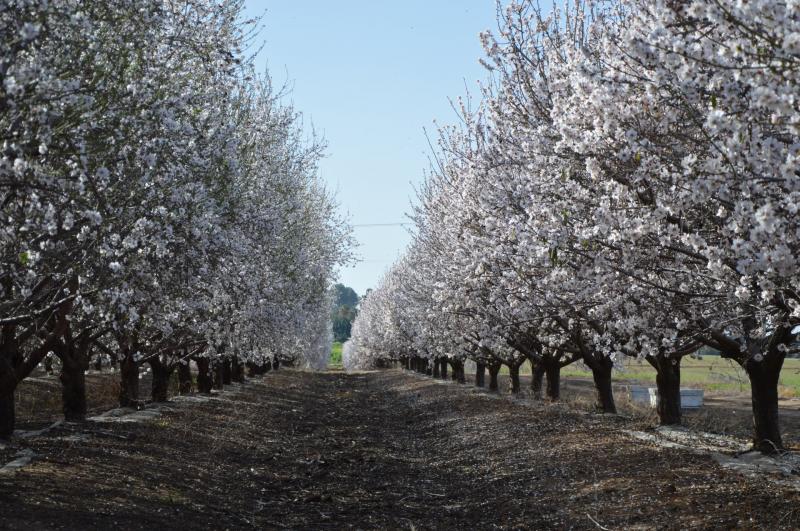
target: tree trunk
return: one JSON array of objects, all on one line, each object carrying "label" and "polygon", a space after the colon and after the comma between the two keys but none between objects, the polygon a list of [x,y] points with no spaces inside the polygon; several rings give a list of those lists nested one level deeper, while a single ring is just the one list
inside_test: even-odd
[{"label": "tree trunk", "polygon": [[232,380],[238,383],[245,383],[245,375],[244,366],[239,359],[238,356],[234,356],[231,363],[232,363],[231,370],[232,368],[231,376]]},{"label": "tree trunk", "polygon": [[55,351],[62,363],[61,373],[59,378],[62,385],[62,405],[65,420],[81,422],[85,420],[87,411],[85,375],[90,363],[89,352],[90,343],[87,335],[82,335],[76,340],[65,338],[63,343],[59,344]]},{"label": "tree trunk", "polygon": [[162,403],[168,401],[169,380],[173,369],[170,368],[159,360],[158,358],[154,358],[149,361],[151,367],[152,377],[152,384],[151,395],[153,402]]},{"label": "tree trunk", "polygon": [[500,371],[501,364],[497,363],[493,363],[488,365],[490,377],[489,391],[494,392],[499,392],[498,375]]},{"label": "tree trunk", "polygon": [[47,355],[44,360],[44,366],[46,374],[51,375],[54,373],[53,364],[53,358],[51,355]]},{"label": "tree trunk", "polygon": [[441,359],[440,375],[442,379],[446,380],[448,377],[448,369],[449,365],[446,357]]},{"label": "tree trunk", "polygon": [[14,391],[0,395],[0,439],[8,439],[12,436],[15,426],[15,398]]},{"label": "tree trunk", "polygon": [[263,374],[265,374],[271,371],[273,367],[272,366],[272,362],[271,360],[267,360],[263,365]]},{"label": "tree trunk", "polygon": [[453,359],[450,361],[452,370],[452,377],[453,381],[460,383],[465,383],[464,368],[464,362],[459,359]]},{"label": "tree trunk", "polygon": [[427,362],[425,368],[425,374],[429,376],[433,376],[433,365],[435,362],[430,360],[426,360]]},{"label": "tree trunk", "polygon": [[223,364],[220,360],[216,360],[212,365],[213,381],[213,388],[217,390],[221,390],[224,388],[223,371]]},{"label": "tree trunk", "polygon": [[680,369],[681,357],[667,357],[661,355],[647,359],[656,370],[656,381],[658,393],[658,399],[657,410],[661,425],[677,425],[681,423]]},{"label": "tree trunk", "polygon": [[463,360],[459,360],[457,367],[458,371],[457,372],[457,382],[461,384],[465,384],[466,382],[465,371],[465,365]]},{"label": "tree trunk", "polygon": [[486,365],[481,362],[476,362],[475,383],[476,387],[484,387],[485,383],[485,377]]},{"label": "tree trunk", "polygon": [[71,356],[65,356],[61,358],[62,364],[60,379],[62,386],[62,393],[63,411],[65,420],[81,422],[85,420],[87,411],[85,376],[86,367],[82,360],[75,359]]},{"label": "tree trunk", "polygon": [[120,395],[119,402],[121,407],[134,407],[138,404],[139,388],[139,375],[138,364],[135,363],[130,355],[126,355],[122,360],[120,364]]},{"label": "tree trunk", "polygon": [[103,358],[102,354],[98,354],[96,359],[94,363],[94,370],[98,372],[102,371],[102,358]]},{"label": "tree trunk", "polygon": [[511,384],[511,393],[517,395],[520,391],[520,387],[519,366],[511,364],[513,365],[509,365],[509,372]]},{"label": "tree trunk", "polygon": [[271,368],[276,371],[279,370],[280,364],[280,360],[276,357],[272,363]]},{"label": "tree trunk", "polygon": [[753,441],[753,448],[767,454],[773,454],[783,449],[778,410],[778,381],[784,358],[782,354],[770,353],[760,363],[751,358],[743,364],[750,380],[754,430]]},{"label": "tree trunk", "polygon": [[560,396],[560,374],[561,366],[557,361],[544,366],[547,382],[546,393],[549,400],[554,401],[558,401]]},{"label": "tree trunk", "polygon": [[221,362],[222,370],[222,383],[225,385],[231,385],[232,381],[232,362],[230,358],[226,356]]},{"label": "tree trunk", "polygon": [[198,358],[196,361],[198,368],[197,384],[198,392],[206,394],[210,394],[213,386],[213,384],[210,367],[210,360],[207,358]]},{"label": "tree trunk", "polygon": [[541,362],[536,363],[532,363],[532,370],[531,391],[535,399],[541,399],[542,397],[543,380],[546,372],[544,364]]},{"label": "tree trunk", "polygon": [[596,389],[597,403],[597,408],[604,413],[616,413],[616,409],[613,396],[612,383],[611,378],[613,366],[613,362],[610,358],[604,357],[600,359],[593,358],[590,365]]},{"label": "tree trunk", "polygon": [[190,394],[192,390],[192,378],[190,364],[188,361],[179,363],[177,369],[179,385],[179,392],[181,395]]},{"label": "tree trunk", "polygon": [[440,378],[440,367],[441,365],[439,359],[434,359],[432,365],[432,374],[433,378]]},{"label": "tree trunk", "polygon": [[17,377],[12,365],[16,352],[11,352],[11,347],[5,347],[0,343],[0,439],[7,439],[11,437],[13,433],[15,425],[15,391],[18,384]]}]

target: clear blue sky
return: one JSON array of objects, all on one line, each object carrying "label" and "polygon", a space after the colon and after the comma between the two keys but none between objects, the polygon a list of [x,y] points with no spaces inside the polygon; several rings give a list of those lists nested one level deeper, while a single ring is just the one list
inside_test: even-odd
[{"label": "clear blue sky", "polygon": [[[343,211],[354,225],[408,222],[405,214],[428,165],[429,151],[424,128],[435,138],[434,119],[444,124],[457,120],[448,100],[465,94],[465,86],[477,94],[477,80],[487,77],[478,61],[482,54],[478,32],[496,27],[495,0],[338,0],[246,0],[248,16],[264,14],[261,38],[265,44],[257,63],[267,67],[277,85],[289,80],[292,86],[291,100],[328,142],[328,156],[321,164],[321,175],[336,194]],[[408,227],[355,227],[360,264],[340,271],[340,281],[356,290],[359,295],[376,285],[383,271],[396,259],[409,242]]]}]

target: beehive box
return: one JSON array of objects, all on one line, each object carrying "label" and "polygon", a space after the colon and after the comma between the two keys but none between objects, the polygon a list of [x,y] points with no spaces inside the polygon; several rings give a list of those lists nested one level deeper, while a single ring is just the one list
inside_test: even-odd
[{"label": "beehive box", "polygon": [[[681,405],[682,409],[697,409],[703,406],[704,396],[704,389],[680,388],[681,398]],[[657,407],[658,401],[658,393],[657,388],[648,388],[649,400],[652,407]]]}]

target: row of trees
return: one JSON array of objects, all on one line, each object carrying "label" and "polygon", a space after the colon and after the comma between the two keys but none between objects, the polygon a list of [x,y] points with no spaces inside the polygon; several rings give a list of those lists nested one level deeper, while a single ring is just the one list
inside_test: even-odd
[{"label": "row of trees", "polygon": [[336,264],[348,259],[349,229],[337,216],[334,201],[318,179],[316,167],[324,145],[303,131],[299,114],[281,101],[282,91],[274,89],[268,76],[257,74],[246,51],[255,38],[254,21],[243,21],[241,0],[105,0],[93,2],[0,0],[0,137],[0,438],[11,435],[14,425],[14,390],[50,352],[60,360],[65,418],[76,421],[86,416],[85,370],[98,356],[120,364],[122,405],[137,401],[139,371],[146,363],[152,371],[154,398],[166,399],[166,382],[177,367],[186,376],[189,359],[197,362],[199,389],[210,390],[210,366],[218,364],[240,371],[245,362],[256,368],[280,359],[316,366],[325,365],[331,345],[329,287]]},{"label": "row of trees", "polygon": [[534,0],[516,0],[499,13],[499,34],[483,33],[489,78],[476,105],[469,99],[459,100],[461,124],[441,129],[434,167],[419,194],[414,243],[362,306],[345,359],[353,366],[372,365],[380,359],[429,360],[475,360],[480,373],[507,365],[517,389],[519,365],[529,359],[534,365],[534,383],[546,373],[550,398],[557,398],[559,368],[579,360],[592,371],[600,410],[615,412],[611,383],[612,368],[627,358],[644,358],[656,369],[661,423],[680,423],[680,360],[706,344],[742,366],[751,380],[755,448],[770,453],[783,449],[778,416],[778,380],[785,356],[796,344],[800,327],[800,85],[800,22],[793,1],[774,0],[744,2],[620,0],[577,2],[544,14]]}]

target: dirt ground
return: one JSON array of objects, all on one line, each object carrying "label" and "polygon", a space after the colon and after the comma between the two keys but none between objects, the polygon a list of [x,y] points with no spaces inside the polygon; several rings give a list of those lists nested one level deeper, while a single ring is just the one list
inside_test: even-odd
[{"label": "dirt ground", "polygon": [[[695,410],[683,410],[683,423],[687,426],[695,429],[747,439],[752,436],[752,409],[750,396],[746,393],[727,393],[705,392],[703,408]],[[795,451],[800,451],[800,398],[779,399],[780,424],[784,446]],[[631,402],[629,398],[630,386],[639,384],[629,381],[615,380],[613,385],[615,402],[621,414],[636,417],[646,422],[657,423],[657,415],[653,408]],[[561,400],[586,410],[594,400],[595,388],[592,379],[569,377],[561,379]],[[530,397],[530,376],[521,376],[521,397]],[[499,375],[499,384],[501,392],[506,394],[510,393],[510,378],[506,375]],[[472,382],[475,374],[466,374],[467,381]],[[647,387],[653,384],[640,384]]]},{"label": "dirt ground", "polygon": [[1,451],[2,465],[11,454],[27,448],[36,453],[32,464],[13,475],[0,475],[0,529],[328,529],[351,528],[436,529],[639,529],[740,528],[795,529],[800,527],[799,493],[758,478],[748,478],[721,468],[710,458],[630,439],[621,429],[645,429],[635,420],[582,413],[559,404],[531,404],[488,395],[471,388],[393,370],[359,374],[280,371],[208,398],[172,402],[159,417],[141,423],[101,422],[60,426],[43,435],[19,441]]}]

